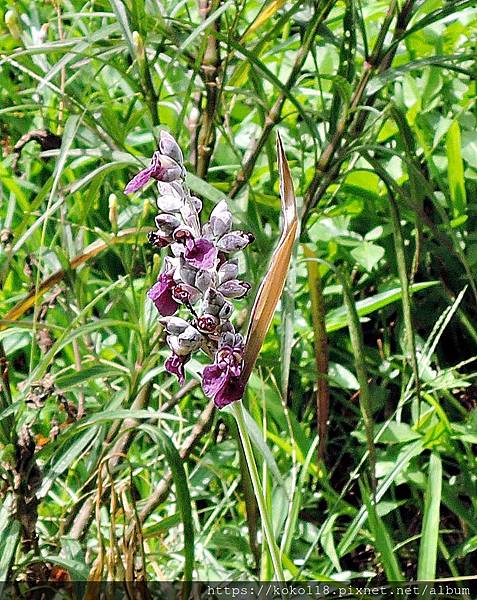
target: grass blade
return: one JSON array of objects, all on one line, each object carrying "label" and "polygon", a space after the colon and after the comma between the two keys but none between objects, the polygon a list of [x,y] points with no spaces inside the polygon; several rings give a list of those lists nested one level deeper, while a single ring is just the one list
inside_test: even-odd
[{"label": "grass blade", "polygon": [[[377,294],[363,300],[359,300],[356,304],[357,313],[360,318],[376,311],[402,298],[402,292],[401,288],[393,288],[393,289]],[[330,333],[348,326],[347,311],[346,306],[344,306],[329,311],[326,317],[326,331]],[[438,281],[417,283],[409,286],[409,291],[412,293],[423,290],[438,284]]]},{"label": "grass blade", "polygon": [[194,531],[192,515],[192,503],[189,490],[188,482],[183,463],[172,441],[163,431],[148,425],[142,425],[140,428],[149,434],[153,440],[160,445],[161,452],[163,452],[171,470],[175,485],[176,492],[177,506],[183,523],[184,533],[184,578],[183,598],[188,598],[190,590],[189,586],[193,578],[194,556],[195,556],[194,545]]},{"label": "grass blade", "polygon": [[348,325],[351,344],[354,357],[356,374],[359,382],[359,399],[360,407],[365,427],[369,457],[369,467],[372,480],[373,494],[375,497],[376,491],[376,453],[373,434],[373,420],[370,391],[368,383],[368,378],[367,369],[365,361],[365,350],[363,338],[363,334],[356,306],[348,281],[348,274],[338,271],[342,285],[344,301],[348,312]]},{"label": "grass blade", "polygon": [[461,136],[459,123],[455,119],[450,126],[446,136],[446,145],[448,164],[448,176],[451,200],[454,218],[464,214],[466,209],[467,202],[464,175],[464,170],[461,149]]},{"label": "grass blade", "polygon": [[[0,534],[0,546],[2,549],[0,560],[0,581],[4,582],[8,580],[11,566],[20,536],[20,523],[15,520],[7,524]],[[2,588],[0,583],[0,592]]]},{"label": "grass blade", "polygon": [[436,568],[438,544],[439,532],[440,508],[442,488],[442,464],[439,454],[432,453],[430,457],[427,488],[425,496],[425,500],[424,513],[418,562],[417,575],[418,580],[430,581],[436,579]]},{"label": "grass blade", "polygon": [[243,403],[241,401],[230,404],[230,411],[235,418],[242,443],[245,456],[262,521],[262,525],[275,572],[275,577],[280,581],[284,581],[284,576],[280,558],[280,554],[276,543],[270,518],[262,488],[253,452],[247,427],[245,422],[243,410]]},{"label": "grass blade", "polygon": [[381,555],[381,559],[388,581],[396,582],[403,581],[403,577],[395,554],[393,548],[394,545],[387,529],[382,519],[377,512],[375,505],[367,487],[360,481],[361,496],[368,512],[368,521],[375,540],[376,548]]},{"label": "grass blade", "polygon": [[[70,261],[69,269],[75,269],[94,257],[104,250],[115,244],[122,243],[125,241],[134,242],[138,237],[146,234],[151,228],[136,229],[138,228],[129,228],[120,232],[106,241],[102,240],[97,240],[87,247]],[[24,298],[17,303],[3,318],[4,321],[14,321],[18,319],[28,310],[34,305],[37,300],[53,287],[59,283],[66,275],[66,270],[60,270],[55,273],[43,281]],[[0,325],[0,331],[6,328],[8,325]]]}]

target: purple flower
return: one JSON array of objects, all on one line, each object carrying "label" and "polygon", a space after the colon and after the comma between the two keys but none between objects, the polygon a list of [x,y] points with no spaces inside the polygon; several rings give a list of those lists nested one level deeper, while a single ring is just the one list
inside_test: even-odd
[{"label": "purple flower", "polygon": [[176,180],[182,177],[183,173],[183,168],[174,160],[168,156],[163,155],[159,152],[155,152],[152,157],[150,166],[140,171],[127,185],[124,191],[125,194],[129,194],[137,191],[145,185],[151,178],[168,183]]},{"label": "purple flower", "polygon": [[[215,405],[220,409],[227,405],[242,398],[244,391],[244,385],[241,379],[241,375],[243,366],[243,342],[241,336],[232,336],[228,335],[222,336],[221,345],[216,353],[214,363],[204,368],[202,375],[202,387],[206,396],[213,397]],[[234,345],[230,345],[223,342],[228,342],[230,337],[235,338]]]},{"label": "purple flower", "polygon": [[196,325],[199,331],[206,333],[215,333],[220,322],[217,316],[207,314],[198,317]]},{"label": "purple flower", "polygon": [[185,283],[181,282],[173,287],[172,293],[173,297],[177,302],[188,305],[194,304],[197,302],[201,295],[200,291],[195,287]]},{"label": "purple flower", "polygon": [[171,243],[171,238],[164,234],[160,231],[152,231],[147,234],[147,236],[149,243],[156,247],[161,248],[168,247]]},{"label": "purple flower", "polygon": [[180,385],[184,385],[185,381],[185,371],[184,367],[190,358],[190,355],[183,356],[179,356],[174,353],[165,361],[165,367],[166,371],[177,376]]},{"label": "purple flower", "polygon": [[150,290],[147,295],[154,303],[157,309],[162,316],[171,316],[176,312],[179,305],[177,301],[173,297],[172,291],[175,286],[175,283],[173,277],[173,271],[169,270],[160,274],[158,280]]},{"label": "purple flower", "polygon": [[238,377],[229,376],[226,380],[224,384],[214,398],[214,403],[218,408],[222,408],[233,402],[240,400],[243,396],[245,387],[241,379]]},{"label": "purple flower", "polygon": [[200,269],[208,269],[214,266],[217,256],[217,249],[213,243],[203,237],[195,240],[191,239],[187,241],[186,248],[184,255],[185,259],[194,267]]}]

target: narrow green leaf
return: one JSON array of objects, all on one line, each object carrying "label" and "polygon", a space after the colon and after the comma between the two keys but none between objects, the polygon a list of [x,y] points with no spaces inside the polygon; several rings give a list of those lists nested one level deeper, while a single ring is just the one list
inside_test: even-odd
[{"label": "narrow green leaf", "polygon": [[394,545],[382,518],[378,514],[370,492],[360,480],[360,488],[363,501],[366,506],[368,515],[368,521],[375,540],[376,547],[381,555],[381,561],[385,571],[388,581],[398,582],[403,580],[402,573],[398,561],[394,552]]},{"label": "narrow green leaf", "polygon": [[289,555],[293,537],[295,534],[300,510],[302,506],[303,491],[305,488],[305,484],[310,470],[310,466],[319,441],[319,437],[315,436],[309,450],[304,463],[301,469],[299,478],[291,502],[289,513],[284,530],[280,549],[285,555]]},{"label": "narrow green leaf", "polygon": [[138,428],[149,434],[153,440],[160,445],[160,449],[164,454],[172,473],[175,486],[177,505],[182,520],[184,531],[184,584],[187,588],[183,590],[182,598],[188,598],[190,590],[188,586],[192,581],[193,575],[195,548],[194,543],[194,531],[192,515],[192,503],[190,495],[188,482],[181,458],[171,439],[162,431],[149,425],[142,425]]},{"label": "narrow green leaf", "polygon": [[125,3],[119,0],[110,0],[111,5],[114,12],[116,16],[118,22],[123,32],[124,37],[127,42],[132,58],[135,54],[133,37],[126,8]]},{"label": "narrow green leaf", "polygon": [[194,192],[215,203],[217,203],[224,198],[224,194],[214,187],[199,177],[189,172],[188,171],[186,179],[186,183],[190,188]]},{"label": "narrow green leaf", "polygon": [[48,492],[51,486],[59,475],[68,469],[72,464],[83,452],[88,445],[97,435],[97,428],[93,427],[83,434],[68,447],[60,455],[56,452],[45,471],[41,487],[38,493],[38,497],[44,497]]},{"label": "narrow green leaf", "polygon": [[335,570],[339,573],[342,569],[339,560],[339,558],[336,549],[333,533],[333,527],[336,520],[340,515],[339,513],[333,513],[330,517],[326,522],[321,535],[321,544],[326,554],[330,560]]},{"label": "narrow green leaf", "polygon": [[[408,444],[399,455],[391,471],[387,473],[378,486],[376,492],[376,502],[379,502],[389,488],[398,476],[405,468],[413,457],[421,453],[423,449],[423,444],[421,440]],[[358,513],[354,518],[344,535],[338,546],[338,555],[341,557],[347,552],[364,523],[367,516],[367,510],[365,506],[362,506]]]},{"label": "narrow green leaf", "polygon": [[439,533],[440,511],[442,485],[442,463],[439,455],[433,452],[430,457],[427,489],[425,495],[425,499],[424,512],[417,570],[417,580],[430,581],[436,579],[436,568]]},{"label": "narrow green leaf", "polygon": [[[273,455],[265,442],[263,438],[263,434],[260,430],[257,424],[245,407],[243,407],[243,414],[248,433],[255,449],[258,452],[269,468],[272,475],[278,484],[285,489],[285,485]],[[225,408],[225,412],[231,412],[229,408]]]},{"label": "narrow green leaf", "polygon": [[368,87],[368,93],[373,95],[389,83],[394,82],[403,75],[410,72],[417,71],[421,72],[425,67],[432,66],[442,67],[444,69],[463,71],[453,63],[472,60],[472,55],[457,54],[455,55],[445,55],[433,56],[415,60],[395,68],[387,70],[373,78]]},{"label": "narrow green leaf", "polygon": [[83,428],[88,427],[94,424],[104,423],[120,419],[120,420],[129,419],[148,419],[180,421],[183,420],[179,416],[172,414],[159,411],[151,410],[116,409],[116,410],[103,411],[93,415],[86,420],[79,422],[77,426],[79,428]]},{"label": "narrow green leaf", "polygon": [[[402,295],[401,288],[394,288],[359,301],[356,304],[358,315],[360,317],[370,314],[388,305],[401,299]],[[329,311],[326,320],[326,329],[328,333],[341,329],[347,326],[348,322],[346,308],[347,307],[343,306],[336,309]],[[415,284],[409,287],[411,293],[423,290],[438,284],[437,280],[429,282],[423,282]]]},{"label": "narrow green leaf", "polygon": [[458,217],[464,214],[466,209],[467,203],[464,175],[464,170],[461,149],[461,136],[459,123],[456,119],[450,126],[446,136],[446,147],[448,163],[448,177],[453,214],[454,218]]},{"label": "narrow green leaf", "polygon": [[103,377],[105,378],[116,377],[125,375],[124,371],[117,369],[110,365],[95,364],[82,369],[79,371],[71,371],[65,374],[63,374],[55,378],[56,385],[63,390],[74,387],[89,380]]},{"label": "narrow green leaf", "polygon": [[[12,519],[0,533],[0,546],[1,550],[0,557],[0,582],[4,582],[9,579],[10,568],[13,560],[20,535],[20,523]],[[1,592],[1,586],[0,588],[0,594]]]}]

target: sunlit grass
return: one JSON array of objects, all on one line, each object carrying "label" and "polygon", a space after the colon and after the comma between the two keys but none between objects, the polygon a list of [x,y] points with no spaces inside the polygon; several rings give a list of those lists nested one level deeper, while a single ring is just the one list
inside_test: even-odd
[{"label": "sunlit grass", "polygon": [[[374,581],[473,575],[476,544],[476,394],[475,381],[477,296],[475,78],[472,34],[477,24],[474,2],[332,2],[302,3],[214,2],[203,12],[195,2],[120,1],[20,2],[1,4],[4,19],[0,28],[0,127],[3,155],[0,165],[0,429],[2,486],[0,516],[0,579],[31,577],[39,563],[66,569],[72,579],[99,578],[196,579],[273,578],[277,559],[286,579],[364,578]],[[270,558],[233,416],[213,409],[198,386],[203,365],[198,358],[187,364],[189,383],[184,390],[163,370],[167,351],[155,309],[145,296],[159,273],[161,258],[145,240],[154,223],[156,189],[152,184],[141,197],[123,195],[125,184],[152,156],[162,127],[175,135],[185,152],[189,188],[203,199],[206,215],[223,196],[229,196],[236,223],[256,236],[243,264],[256,294],[282,231],[275,135],[279,130],[290,167],[301,221],[290,274],[252,374],[244,405],[259,477],[264,489],[261,510],[266,510],[278,553]],[[239,305],[237,324],[245,333],[254,293]],[[327,442],[319,446],[318,426]]]}]

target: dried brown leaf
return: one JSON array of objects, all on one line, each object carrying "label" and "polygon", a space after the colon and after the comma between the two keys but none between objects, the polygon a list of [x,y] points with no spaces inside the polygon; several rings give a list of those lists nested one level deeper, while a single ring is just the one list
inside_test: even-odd
[{"label": "dried brown leaf", "polygon": [[258,291],[252,311],[245,346],[244,358],[243,381],[247,383],[268,330],[284,286],[292,254],[293,247],[297,233],[298,223],[296,203],[292,181],[285,153],[280,136],[277,134],[277,148],[282,217],[282,233],[278,244],[273,254],[266,274]]}]

